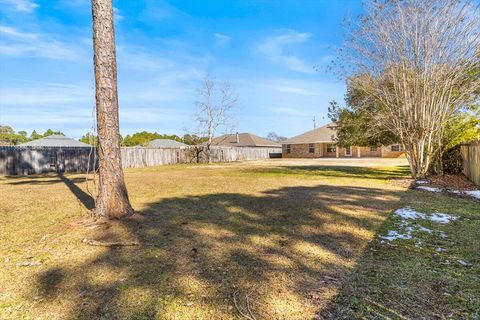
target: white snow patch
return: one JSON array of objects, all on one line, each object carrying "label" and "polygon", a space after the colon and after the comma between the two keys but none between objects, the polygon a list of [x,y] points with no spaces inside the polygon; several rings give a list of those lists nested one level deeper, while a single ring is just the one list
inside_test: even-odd
[{"label": "white snow patch", "polygon": [[480,199],[480,190],[473,190],[471,191],[465,191],[466,194],[473,197],[477,199]]},{"label": "white snow patch", "polygon": [[[394,211],[394,214],[403,219],[396,224],[400,231],[393,230],[389,230],[387,235],[382,237],[381,243],[398,239],[408,240],[409,239],[414,239],[414,233],[421,232],[425,232],[429,234],[436,234],[445,239],[447,236],[442,230],[432,230],[421,225],[417,222],[411,222],[411,220],[428,220],[435,223],[446,224],[458,218],[448,214],[436,212],[432,214],[426,214],[415,210],[410,207],[403,207],[405,208],[400,208]],[[421,243],[419,239],[415,239],[416,245]],[[442,249],[440,248],[436,250],[440,253]]]},{"label": "white snow patch", "polygon": [[461,265],[465,267],[471,266],[473,264],[464,261],[464,260],[459,259],[459,260],[456,261]]},{"label": "white snow patch", "polygon": [[396,210],[394,213],[395,214],[403,218],[404,219],[416,219],[420,218],[421,219],[425,219],[425,214],[420,212],[418,212],[409,207],[404,207],[406,208],[401,208]]},{"label": "white snow patch", "polygon": [[416,226],[418,227],[414,230],[422,232],[426,232],[430,234],[432,234],[433,231],[430,229],[426,228],[422,226]]},{"label": "white snow patch", "polygon": [[442,223],[440,224],[445,224],[449,223],[449,222],[457,219],[458,218],[451,215],[443,213],[440,213],[436,212],[438,213],[433,213],[428,219],[433,222]]},{"label": "white snow patch", "polygon": [[418,180],[414,183],[419,184],[428,184],[428,181],[426,180]]},{"label": "white snow patch", "polygon": [[[450,214],[441,213],[437,212],[430,215],[424,214],[426,213],[419,212],[409,207],[405,207],[395,210],[394,214],[399,216],[404,219],[426,219],[435,222],[443,224],[450,223],[448,222],[452,221],[458,218]],[[407,224],[406,222],[402,222],[401,225],[406,226]],[[428,231],[430,229],[424,228]],[[419,226],[422,228],[424,227]]]},{"label": "white snow patch", "polygon": [[418,186],[417,189],[418,189],[431,192],[441,192],[442,190],[438,188],[425,186]]},{"label": "white snow patch", "polygon": [[[413,237],[412,233],[415,232],[426,232],[430,234],[434,231],[419,225],[412,226],[408,226],[407,223],[403,222],[400,225],[400,227],[404,228],[404,232],[402,233],[398,231],[394,230],[389,230],[387,235],[386,236],[382,236],[381,238],[388,241],[392,241],[398,239],[406,239],[404,240],[412,239]],[[382,242],[380,243],[383,243],[383,239]]]},{"label": "white snow patch", "polygon": [[411,239],[412,237],[410,233],[408,232],[404,234],[402,234],[397,231],[393,230],[389,230],[387,235],[382,237],[384,239],[388,241],[392,241],[398,239]]}]

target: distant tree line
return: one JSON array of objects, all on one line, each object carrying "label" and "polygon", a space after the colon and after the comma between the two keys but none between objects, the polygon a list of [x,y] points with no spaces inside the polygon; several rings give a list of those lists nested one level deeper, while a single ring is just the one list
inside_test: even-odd
[{"label": "distant tree line", "polygon": [[[141,131],[143,132],[138,132],[131,135],[129,134],[124,137],[120,136],[120,141],[122,146],[128,147],[141,146],[147,146],[149,142],[158,139],[166,139],[173,140],[184,143],[188,145],[193,145],[200,144],[206,141],[207,138],[200,137],[194,134],[186,134],[181,137],[177,135],[160,134],[156,132]],[[83,143],[95,145],[97,144],[97,137],[90,133],[84,134],[80,140]]]},{"label": "distant tree line", "polygon": [[28,135],[27,131],[21,130],[16,132],[11,126],[5,126],[0,126],[0,145],[16,145],[30,141],[53,135],[57,135],[58,134],[63,135],[62,131],[55,131],[51,129],[46,130],[43,134],[40,134],[34,129],[30,135]]},{"label": "distant tree line", "polygon": [[[141,131],[124,137],[120,136],[121,145],[126,147],[139,146],[146,146],[151,141],[157,139],[169,139],[184,143],[188,145],[196,145],[205,142],[208,138],[200,137],[194,134],[185,134],[181,137],[177,135],[160,134],[156,132]],[[0,126],[0,146],[16,145],[53,135],[65,135],[61,131],[49,129],[42,134],[39,133],[35,130],[29,135],[27,131],[22,130],[16,131],[10,126],[4,125],[6,126]],[[87,144],[96,145],[98,140],[96,136],[86,132],[79,141]]]}]

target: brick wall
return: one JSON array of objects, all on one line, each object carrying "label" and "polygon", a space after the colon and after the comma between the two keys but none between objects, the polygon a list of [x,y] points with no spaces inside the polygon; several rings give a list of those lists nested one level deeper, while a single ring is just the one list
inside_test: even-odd
[{"label": "brick wall", "polygon": [[[323,157],[328,158],[334,158],[337,156],[337,152],[327,152],[327,143],[314,143],[314,153],[309,153],[309,144],[290,144],[290,153],[286,153],[286,145],[283,145],[282,150],[282,158],[319,158]],[[352,151],[350,156],[345,155],[345,148],[336,147],[338,150],[338,157],[343,158],[358,158],[358,150],[360,150],[360,157],[375,157],[392,158],[405,157],[404,151],[391,151],[391,146],[378,146],[376,151],[372,151],[370,147],[363,147],[351,146]]]},{"label": "brick wall", "polygon": [[354,146],[352,146],[350,155],[346,155],[346,148],[341,148],[337,147],[339,152],[339,157],[342,158],[355,158],[357,157],[358,147]]},{"label": "brick wall", "polygon": [[371,147],[369,146],[365,147],[357,147],[360,149],[361,157],[381,157],[381,151],[382,147],[380,146],[378,146],[376,151],[372,151]]},{"label": "brick wall", "polygon": [[322,143],[321,145],[323,149],[323,156],[326,157],[336,157],[336,152],[327,152],[327,145],[326,143]]},{"label": "brick wall", "polygon": [[391,151],[391,146],[382,146],[382,157],[385,158],[394,158],[405,157],[405,153],[402,151]]},{"label": "brick wall", "polygon": [[282,157],[285,158],[317,158],[321,157],[323,153],[322,146],[320,143],[316,143],[315,145],[314,143],[314,153],[310,153],[309,150],[309,144],[291,144],[290,147],[290,153],[286,153],[286,145],[282,145]]},{"label": "brick wall", "polygon": [[[282,158],[318,158],[322,157],[331,158],[335,158],[337,154],[336,152],[327,152],[327,143],[314,143],[314,152],[312,153],[309,152],[309,144],[290,144],[290,153],[287,153],[286,145],[283,145],[282,150]],[[344,157],[348,158],[352,157],[357,157],[357,147],[351,147],[352,151],[350,156],[345,156],[345,148],[338,148],[339,157]]]}]

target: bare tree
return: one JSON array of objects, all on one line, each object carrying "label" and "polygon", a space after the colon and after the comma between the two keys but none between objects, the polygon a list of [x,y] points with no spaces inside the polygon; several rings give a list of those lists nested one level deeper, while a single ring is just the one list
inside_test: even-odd
[{"label": "bare tree", "polygon": [[266,139],[272,141],[279,143],[283,141],[287,140],[287,137],[281,136],[277,134],[274,132],[269,132]]},{"label": "bare tree", "polygon": [[130,204],[124,178],[121,161],[118,104],[116,55],[115,46],[112,0],[92,0],[93,28],[94,58],[96,93],[96,109],[98,136],[99,182],[99,189],[94,212],[96,216],[111,218],[121,218],[133,214],[133,210]]},{"label": "bare tree", "polygon": [[405,149],[413,177],[425,176],[440,139],[447,124],[454,114],[466,106],[480,86],[479,68],[480,48],[480,15],[478,6],[469,0],[400,0],[371,1],[366,7],[366,14],[353,23],[348,24],[348,34],[346,43],[340,52],[343,73],[349,80],[349,85],[369,98],[378,106],[370,116],[374,119],[373,124],[380,130],[389,130],[396,135]]},{"label": "bare tree", "polygon": [[208,163],[211,163],[211,147],[213,139],[220,130],[226,132],[233,127],[232,118],[230,114],[231,110],[237,106],[238,96],[228,81],[220,82],[216,82],[207,75],[203,79],[201,87],[198,90],[200,100],[196,102],[199,108],[198,112],[195,119],[198,125],[198,131],[195,133],[200,136],[208,138],[205,143],[205,151]]}]

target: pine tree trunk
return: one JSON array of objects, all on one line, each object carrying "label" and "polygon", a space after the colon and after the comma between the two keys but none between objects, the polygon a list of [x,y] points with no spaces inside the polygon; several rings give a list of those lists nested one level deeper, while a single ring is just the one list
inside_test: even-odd
[{"label": "pine tree trunk", "polygon": [[93,26],[94,59],[96,92],[96,103],[98,138],[99,176],[99,190],[96,202],[95,215],[108,218],[121,218],[134,213],[129,201],[122,168],[120,151],[117,77],[112,0],[92,0]]}]

